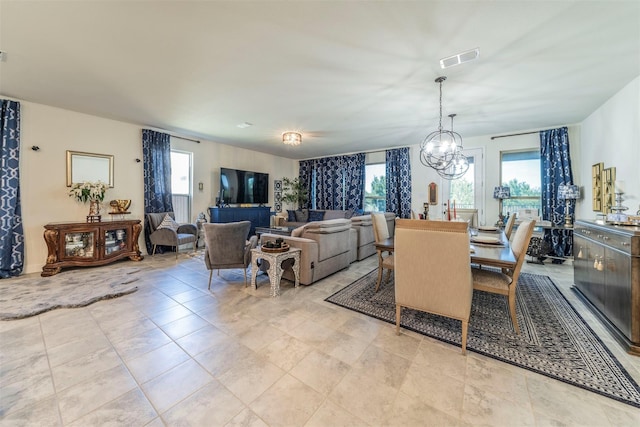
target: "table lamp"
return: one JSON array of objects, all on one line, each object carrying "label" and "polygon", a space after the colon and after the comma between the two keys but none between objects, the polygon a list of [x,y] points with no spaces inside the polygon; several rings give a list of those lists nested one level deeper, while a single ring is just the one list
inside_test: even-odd
[{"label": "table lamp", "polygon": [[560,200],[565,200],[565,227],[572,227],[572,222],[570,212],[570,204],[572,200],[577,200],[580,196],[580,191],[577,185],[566,184],[558,185],[558,192],[557,198]]},{"label": "table lamp", "polygon": [[499,219],[497,225],[499,228],[504,226],[503,203],[503,199],[510,199],[510,187],[506,186],[495,186],[494,189],[493,198],[499,200]]}]

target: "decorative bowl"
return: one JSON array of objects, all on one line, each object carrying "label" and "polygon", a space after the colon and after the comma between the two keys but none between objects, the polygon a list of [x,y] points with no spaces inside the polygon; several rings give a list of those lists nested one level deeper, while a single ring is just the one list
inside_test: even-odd
[{"label": "decorative bowl", "polygon": [[127,212],[131,204],[131,200],[129,199],[117,199],[110,201],[110,203],[109,203],[112,208],[112,213],[123,213]]}]

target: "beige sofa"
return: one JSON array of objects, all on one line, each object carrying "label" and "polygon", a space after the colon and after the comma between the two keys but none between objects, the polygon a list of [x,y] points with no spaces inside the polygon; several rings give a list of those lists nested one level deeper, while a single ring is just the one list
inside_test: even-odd
[{"label": "beige sofa", "polygon": [[303,209],[295,211],[294,212],[296,219],[295,221],[288,221],[287,216],[281,217],[279,223],[275,225],[281,226],[294,227],[299,227],[311,222],[309,218],[310,212],[323,212],[321,221],[337,219],[350,219],[353,215],[353,210],[315,210]]},{"label": "beige sofa", "polygon": [[[356,250],[357,254],[356,259],[359,261],[364,259],[376,253],[375,244],[374,246],[375,241],[372,222],[371,215],[362,215],[362,216],[351,217],[352,227],[357,233],[357,246]],[[390,237],[394,238],[395,222],[396,214],[389,212],[384,213],[386,219]]]},{"label": "beige sofa", "polygon": [[[306,223],[292,232],[292,237],[272,234],[261,234],[261,244],[281,238],[292,247],[301,248],[300,283],[304,285],[309,285],[331,274],[348,267],[355,256],[356,233],[351,227],[351,221],[346,218]],[[285,267],[283,277],[289,280],[294,280],[292,270],[286,266],[288,261],[284,261]],[[260,267],[266,271],[266,264]]]}]

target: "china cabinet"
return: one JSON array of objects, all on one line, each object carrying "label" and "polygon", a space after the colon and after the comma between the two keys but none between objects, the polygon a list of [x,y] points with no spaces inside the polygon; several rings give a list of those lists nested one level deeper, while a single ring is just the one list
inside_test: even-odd
[{"label": "china cabinet", "polygon": [[134,261],[139,261],[143,259],[139,249],[138,240],[142,228],[140,220],[120,220],[107,222],[79,223],[72,222],[52,223],[45,225],[44,238],[48,248],[48,254],[46,263],[42,270],[41,276],[50,276],[59,273],[63,267],[93,266],[104,265],[123,258],[128,258]]}]

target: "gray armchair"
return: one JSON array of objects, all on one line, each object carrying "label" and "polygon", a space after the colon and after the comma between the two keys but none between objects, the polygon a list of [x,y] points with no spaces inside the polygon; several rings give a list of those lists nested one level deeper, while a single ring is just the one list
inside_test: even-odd
[{"label": "gray armchair", "polygon": [[176,247],[176,258],[178,253],[180,245],[192,243],[195,252],[198,238],[198,232],[195,224],[176,224],[175,228],[160,227],[167,213],[175,221],[175,216],[173,212],[166,212],[162,213],[150,213],[146,214],[149,231],[149,238],[153,246],[152,255],[154,255],[156,250],[157,245]]},{"label": "gray armchair", "polygon": [[219,269],[231,269],[240,268],[244,269],[245,287],[247,284],[247,268],[251,261],[251,250],[257,246],[257,236],[252,236],[248,239],[249,232],[251,227],[251,221],[239,221],[241,222],[221,223],[207,223],[203,224],[204,235],[205,239],[205,261],[206,267],[210,270],[208,290],[210,289],[213,269],[217,269],[219,274]]}]

